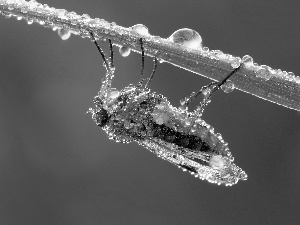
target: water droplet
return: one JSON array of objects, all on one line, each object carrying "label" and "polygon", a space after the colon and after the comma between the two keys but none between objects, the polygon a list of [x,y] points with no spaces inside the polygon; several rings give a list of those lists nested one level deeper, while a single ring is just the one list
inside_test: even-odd
[{"label": "water droplet", "polygon": [[180,101],[180,105],[183,106],[184,106],[186,102],[185,99],[181,99]]},{"label": "water droplet", "polygon": [[90,18],[91,17],[87,14],[84,14],[80,17],[83,19],[89,20]]},{"label": "water droplet", "polygon": [[64,9],[57,9],[56,11],[59,18],[64,19],[68,18],[67,17],[66,15],[67,13],[68,12]]},{"label": "water droplet", "polygon": [[209,162],[209,165],[214,169],[222,169],[225,163],[223,159],[218,156],[212,156]]},{"label": "water droplet", "polygon": [[166,62],[162,59],[158,59],[158,62],[161,63]]},{"label": "water droplet", "polygon": [[217,59],[222,60],[226,59],[226,55],[220,50],[215,50],[214,53]]},{"label": "water droplet", "polygon": [[191,120],[187,119],[186,118],[185,123],[188,127],[189,126],[191,125]]},{"label": "water droplet", "polygon": [[92,19],[86,23],[91,27],[95,27],[97,25],[97,21],[95,19]]},{"label": "water droplet", "polygon": [[69,29],[61,28],[63,29],[58,29],[58,33],[59,37],[63,40],[67,40],[70,36],[71,35],[71,31]]},{"label": "water droplet", "polygon": [[229,93],[233,91],[235,87],[234,88],[234,83],[232,81],[228,80],[221,86],[221,88],[225,93]]},{"label": "water droplet", "polygon": [[209,88],[204,88],[202,91],[203,96],[207,96],[211,93],[211,89]]},{"label": "water droplet", "polygon": [[232,67],[233,68],[237,68],[241,65],[240,64],[241,61],[239,57],[231,57],[230,60],[229,60]]},{"label": "water droplet", "polygon": [[201,49],[202,47],[202,39],[199,33],[191,29],[187,28],[182,28],[184,29],[180,29],[174,32],[168,39],[173,42],[176,43],[183,45],[186,47],[194,49]]},{"label": "water droplet", "polygon": [[222,140],[222,135],[219,133],[217,133],[216,136],[219,140]]},{"label": "water droplet", "polygon": [[300,84],[300,77],[299,76],[295,76],[295,82],[299,84]]},{"label": "water droplet", "polygon": [[256,72],[256,76],[262,78],[266,80],[269,80],[273,75],[269,72],[268,67],[269,66],[261,65],[260,67]]},{"label": "water droplet", "polygon": [[131,29],[137,33],[141,35],[148,36],[149,36],[149,32],[147,27],[145,25],[141,24],[137,24],[131,27]]},{"label": "water droplet", "polygon": [[253,64],[253,58],[250,56],[248,55],[246,55],[242,57],[242,63],[247,64]]},{"label": "water droplet", "polygon": [[119,52],[121,55],[121,56],[125,57],[129,56],[129,55],[131,51],[131,49],[127,46],[123,46],[119,48]]},{"label": "water droplet", "polygon": [[27,20],[27,24],[30,25],[33,23],[33,20]]}]

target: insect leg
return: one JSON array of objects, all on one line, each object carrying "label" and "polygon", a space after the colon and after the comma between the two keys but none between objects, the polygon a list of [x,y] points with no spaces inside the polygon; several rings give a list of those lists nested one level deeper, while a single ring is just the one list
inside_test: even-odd
[{"label": "insect leg", "polygon": [[156,71],[157,65],[157,59],[158,58],[154,57],[154,65],[153,70],[151,75],[148,79],[147,83],[145,84],[145,88],[146,88],[153,78],[154,75]]},{"label": "insect leg", "polygon": [[213,93],[219,89],[229,78],[241,68],[242,64],[237,68],[236,68],[232,71],[222,80],[218,82],[213,82],[208,85],[202,87],[198,92],[194,92],[188,97],[183,100],[180,101],[181,105],[182,108],[186,108],[191,102],[201,94],[205,95],[204,96],[203,100],[200,107],[202,107],[201,111],[203,112],[203,111],[205,107],[210,101],[210,99]]},{"label": "insect leg", "polygon": [[142,58],[141,71],[140,79],[138,85],[138,87],[141,87],[144,80],[143,76],[144,70],[144,53],[145,55],[144,51],[143,40],[144,39],[140,38],[140,42],[142,54]]},{"label": "insect leg", "polygon": [[110,65],[109,67],[108,61],[103,51],[97,42],[92,31],[89,32],[92,40],[96,46],[98,50],[101,55],[104,62],[107,70],[110,70]]},{"label": "insect leg", "polygon": [[111,62],[110,60],[110,65],[113,69],[114,65],[114,62],[113,64],[114,59],[114,55],[112,42],[111,39],[107,39],[109,40],[110,52],[110,58]]}]

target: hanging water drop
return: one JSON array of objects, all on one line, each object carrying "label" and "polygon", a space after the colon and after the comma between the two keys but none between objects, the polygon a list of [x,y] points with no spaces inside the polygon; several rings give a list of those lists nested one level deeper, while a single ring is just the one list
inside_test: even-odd
[{"label": "hanging water drop", "polygon": [[129,55],[131,51],[131,50],[128,46],[124,45],[126,46],[123,46],[119,48],[119,52],[121,55],[121,56],[125,57],[129,56]]},{"label": "hanging water drop", "polygon": [[148,36],[149,34],[148,29],[145,25],[141,24],[137,24],[131,27],[131,29],[137,33],[141,35]]},{"label": "hanging water drop", "polygon": [[232,81],[228,80],[221,86],[221,88],[225,93],[229,93],[233,91],[235,87],[234,88],[234,83]]},{"label": "hanging water drop", "polygon": [[68,29],[62,28],[60,29],[58,29],[58,34],[62,40],[66,40],[70,37],[71,33],[72,32]]},{"label": "hanging water drop", "polygon": [[194,49],[202,49],[202,39],[199,33],[191,29],[187,28],[182,28],[184,29],[180,29],[174,32],[168,39],[173,42],[176,43],[183,45],[186,47]]}]

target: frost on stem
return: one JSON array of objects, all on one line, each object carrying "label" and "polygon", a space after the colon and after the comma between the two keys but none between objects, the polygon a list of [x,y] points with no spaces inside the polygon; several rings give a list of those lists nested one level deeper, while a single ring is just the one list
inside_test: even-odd
[{"label": "frost on stem", "polygon": [[[241,58],[226,54],[219,50],[210,50],[206,47],[202,45],[202,40],[200,36],[196,31],[186,28],[175,31],[171,37],[167,39],[150,35],[147,27],[141,24],[138,24],[129,28],[125,28],[98,18],[92,19],[86,14],[78,15],[74,12],[69,12],[64,9],[56,9],[45,4],[41,4],[33,0],[29,1],[21,0],[0,0],[0,10],[2,15],[7,18],[15,17],[19,20],[25,19],[28,24],[35,22],[48,28],[52,28],[56,27],[63,29],[70,30],[84,38],[89,37],[89,31],[92,31],[97,39],[105,40],[109,38],[119,47],[126,46],[133,51],[140,53],[139,40],[142,36],[147,56],[157,57],[162,62],[167,62],[216,81],[222,80],[223,76],[232,70],[232,68],[236,68],[243,62],[243,68],[237,72],[235,76],[231,78],[235,88],[263,99],[300,111],[300,77],[295,75],[291,72],[287,72],[264,65],[257,65],[249,55]],[[67,38],[66,34],[62,37]]]}]

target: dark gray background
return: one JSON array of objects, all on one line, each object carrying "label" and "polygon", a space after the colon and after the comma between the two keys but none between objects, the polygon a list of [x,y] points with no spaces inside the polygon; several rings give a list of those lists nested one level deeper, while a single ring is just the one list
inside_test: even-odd
[{"label": "dark gray background", "polygon": [[[37,224],[41,225],[148,224],[200,224],[204,225],[267,224],[299,224],[300,184],[300,113],[238,91],[228,94],[216,93],[203,118],[224,136],[235,158],[235,162],[248,173],[249,179],[232,187],[217,186],[195,178],[167,162],[162,160],[136,144],[122,144],[109,140],[104,132],[97,127],[86,112],[93,105],[92,100],[98,91],[105,72],[98,52],[90,40],[72,36],[68,41],[62,41],[57,34],[36,24],[29,26],[22,21],[0,17],[0,149],[0,224],[27,225]],[[167,37],[177,29],[187,27],[198,31],[202,36],[205,46],[239,56],[250,54],[256,62],[300,74],[299,59],[300,53],[299,0],[287,1],[204,0],[192,1],[153,0],[149,1],[133,0],[124,1],[100,0],[71,1],[67,0],[41,1],[54,7],[102,18],[126,27],[139,23],[145,24],[152,34]],[[177,107],[181,98],[207,84],[210,80],[164,63],[159,65],[156,76],[151,86],[154,91],[164,94]],[[120,89],[129,84],[137,82],[140,69],[140,55],[133,53],[125,59],[117,54],[115,63],[117,67],[114,86]],[[145,71],[150,74],[153,59],[147,58]]]}]

